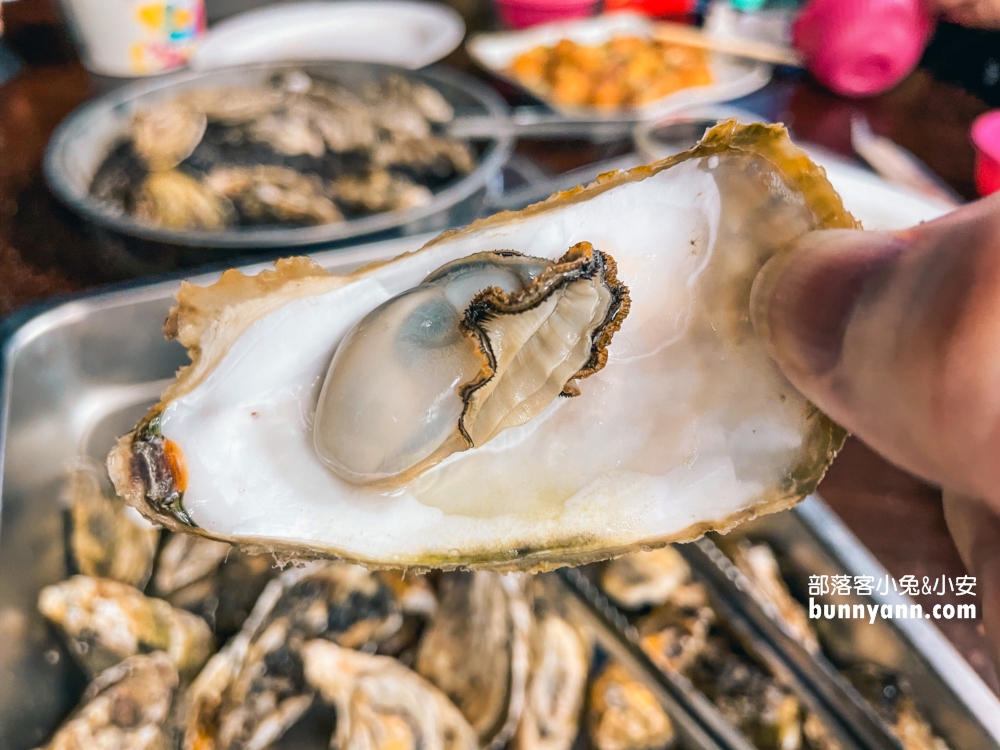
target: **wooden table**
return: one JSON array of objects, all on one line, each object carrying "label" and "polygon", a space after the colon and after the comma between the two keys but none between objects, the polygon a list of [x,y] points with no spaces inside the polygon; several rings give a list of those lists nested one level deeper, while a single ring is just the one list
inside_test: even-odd
[{"label": "wooden table", "polygon": [[[26,0],[4,7],[8,38],[29,61],[21,72],[0,88],[0,316],[51,296],[90,290],[105,277],[94,260],[96,253],[81,221],[51,198],[39,170],[45,145],[54,127],[72,109],[93,94],[97,86],[74,58],[64,31],[47,0]],[[852,113],[863,112],[876,132],[888,136],[918,156],[964,197],[973,198],[972,170],[973,156],[967,134],[972,119],[986,108],[982,102],[919,71],[889,93],[861,102],[841,100],[804,78],[780,78],[752,101],[769,118],[785,122],[799,139],[811,141],[846,156],[851,156],[849,129]],[[893,576],[956,576],[965,573],[944,524],[939,492],[883,461],[861,443],[851,440],[835,463],[819,490]],[[983,630],[980,622],[943,620],[936,623],[983,678],[998,692],[998,683],[983,646]],[[553,171],[561,171],[610,154],[575,143],[535,143],[522,144],[518,149]],[[481,5],[452,1],[474,28],[483,22]],[[467,69],[472,66],[459,51],[448,62]],[[926,608],[940,600],[932,596],[922,598]]]}]

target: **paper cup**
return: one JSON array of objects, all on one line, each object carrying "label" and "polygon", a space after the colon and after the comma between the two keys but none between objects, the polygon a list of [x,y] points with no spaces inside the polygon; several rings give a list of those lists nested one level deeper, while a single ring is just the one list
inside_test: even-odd
[{"label": "paper cup", "polygon": [[63,12],[79,49],[83,64],[94,73],[119,77],[133,77],[157,74],[184,66],[193,53],[196,40],[205,31],[205,13],[203,0],[61,0]]}]

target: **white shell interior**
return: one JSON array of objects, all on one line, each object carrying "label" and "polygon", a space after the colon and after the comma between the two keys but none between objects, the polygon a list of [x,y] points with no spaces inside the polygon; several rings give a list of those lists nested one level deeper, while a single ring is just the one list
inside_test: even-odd
[{"label": "white shell interior", "polygon": [[[293,300],[249,326],[206,380],[164,409],[160,430],[184,452],[189,475],[183,503],[197,525],[220,537],[300,543],[365,560],[401,565],[513,556],[527,551],[608,549],[669,537],[702,522],[719,521],[755,505],[784,482],[800,461],[807,426],[805,402],[768,360],[747,319],[747,302],[753,277],[763,261],[792,238],[816,225],[810,209],[763,158],[728,152],[722,156],[688,160],[645,179],[616,186],[584,202],[564,201],[551,209],[459,235],[372,270],[328,292]],[[393,493],[348,484],[323,465],[313,448],[312,421],[322,380],[341,337],[368,312],[451,260],[484,250],[509,249],[554,260],[579,241],[588,241],[617,261],[619,278],[631,289],[632,309],[612,343],[607,367],[580,383],[581,397],[556,400],[541,416],[521,427],[508,429],[483,447],[458,453]]]}]

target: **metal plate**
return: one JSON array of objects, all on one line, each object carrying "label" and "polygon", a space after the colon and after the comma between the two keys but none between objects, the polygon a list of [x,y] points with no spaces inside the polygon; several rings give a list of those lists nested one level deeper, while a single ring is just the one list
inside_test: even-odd
[{"label": "metal plate", "polygon": [[[0,362],[2,369],[0,444],[2,467],[0,503],[0,750],[29,750],[46,736],[77,699],[85,681],[58,640],[37,614],[35,604],[40,588],[66,577],[63,515],[58,498],[69,462],[82,454],[102,461],[117,435],[129,430],[152,403],[186,357],[183,346],[163,339],[160,329],[180,282],[170,282],[76,299],[31,316],[23,315],[6,323]],[[861,632],[858,622],[842,621],[855,628],[843,634],[844,643],[873,652],[907,677],[920,703],[928,709],[930,720],[954,750],[983,750],[1000,747],[1000,704],[937,629],[924,620],[881,621]],[[884,570],[821,502],[812,498],[790,512],[765,517],[746,527],[745,533],[765,540],[808,573],[883,576]],[[379,243],[313,256],[326,269],[342,274],[369,262],[420,248],[431,234]],[[908,603],[894,594],[872,600],[879,604]],[[217,274],[192,279],[198,283],[211,283]],[[714,743],[725,747],[725,736],[712,736]],[[686,706],[692,716],[698,717],[697,706]],[[627,638],[619,651],[628,656]],[[245,268],[251,274],[264,266]]]}]

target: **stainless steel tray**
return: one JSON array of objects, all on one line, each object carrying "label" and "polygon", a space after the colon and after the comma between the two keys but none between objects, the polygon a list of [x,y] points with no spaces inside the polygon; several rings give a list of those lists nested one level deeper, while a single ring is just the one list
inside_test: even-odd
[{"label": "stainless steel tray", "polygon": [[[131,428],[186,359],[182,345],[164,340],[160,330],[179,282],[167,282],[75,299],[39,313],[7,321],[0,331],[4,336],[0,358],[0,592],[0,750],[28,750],[42,740],[78,697],[83,679],[58,640],[37,614],[35,604],[39,589],[66,576],[63,515],[58,497],[68,464],[82,454],[102,461],[117,435]],[[930,622],[909,620],[877,623],[879,641],[893,655],[895,667],[906,674],[935,725],[954,750],[1000,748],[1000,703]],[[815,573],[884,574],[883,569],[817,498],[791,511],[759,520],[747,529]],[[740,746],[681,685],[661,681],[655,691],[673,704],[684,747],[734,750]],[[344,273],[366,263],[419,248],[430,236],[421,235],[314,255],[321,266]],[[613,621],[591,610],[592,625],[604,631],[607,650],[640,672],[644,667],[642,657]],[[898,596],[874,597],[877,603],[897,604]],[[194,279],[201,284],[214,280],[215,273]],[[857,633],[846,633],[845,640],[857,639]]]}]

